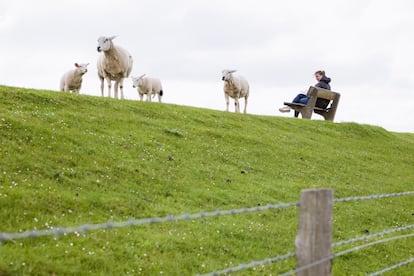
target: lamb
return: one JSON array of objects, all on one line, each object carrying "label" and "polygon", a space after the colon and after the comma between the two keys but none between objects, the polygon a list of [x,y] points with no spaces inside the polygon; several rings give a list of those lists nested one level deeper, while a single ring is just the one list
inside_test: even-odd
[{"label": "lamb", "polygon": [[146,100],[151,102],[151,94],[154,98],[156,94],[158,97],[158,101],[161,102],[161,97],[163,96],[163,92],[161,82],[158,78],[153,78],[145,77],[145,74],[138,77],[132,77],[133,87],[133,88],[137,88],[140,99],[142,102],[144,94],[148,96],[147,97]]},{"label": "lamb", "polygon": [[121,99],[124,99],[123,86],[124,78],[128,78],[132,70],[133,62],[132,56],[124,49],[118,46],[115,46],[112,40],[117,36],[107,37],[102,36],[98,38],[98,42],[97,51],[104,53],[99,58],[97,64],[98,72],[98,76],[101,82],[101,95],[104,96],[104,80],[106,80],[108,85],[108,97],[111,97],[111,82],[115,81],[114,93],[114,97],[118,99],[118,87],[121,92]]},{"label": "lamb", "polygon": [[60,83],[60,90],[63,91],[68,92],[72,91],[74,93],[79,94],[79,92],[81,88],[83,75],[87,72],[87,67],[90,63],[84,64],[80,64],[76,63],[74,64],[76,68],[65,73],[62,77]]},{"label": "lamb", "polygon": [[240,112],[239,98],[244,97],[245,100],[244,113],[246,113],[249,94],[249,85],[247,81],[244,77],[235,75],[232,74],[237,70],[222,70],[222,79],[224,82],[224,92],[226,103],[226,111],[229,111],[229,97],[234,99],[235,108],[235,112]]}]

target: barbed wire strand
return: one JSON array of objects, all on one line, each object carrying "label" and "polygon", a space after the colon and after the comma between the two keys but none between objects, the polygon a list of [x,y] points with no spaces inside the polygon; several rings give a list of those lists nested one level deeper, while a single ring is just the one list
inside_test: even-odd
[{"label": "barbed wire strand", "polygon": [[197,276],[215,276],[238,271],[243,270],[262,265],[265,265],[270,263],[274,263],[288,259],[296,256],[296,254],[294,253],[289,252],[289,253],[272,258],[268,258],[260,261],[253,261],[247,264],[241,264],[237,266],[225,269],[218,271],[211,272],[206,274],[197,274]]},{"label": "barbed wire strand", "polygon": [[374,241],[370,243],[365,244],[348,249],[338,253],[334,254],[335,257],[338,257],[349,253],[355,251],[362,249],[366,247],[372,246],[378,244],[385,243],[391,241],[405,238],[414,237],[414,233],[410,233],[412,234],[408,234],[397,236],[392,237],[385,239]]},{"label": "barbed wire strand", "polygon": [[[177,216],[170,215],[165,217],[158,217],[139,219],[133,219],[122,222],[111,222],[95,224],[86,224],[76,227],[63,228],[59,227],[42,230],[34,230],[17,233],[8,233],[0,232],[0,244],[5,241],[27,238],[35,238],[43,236],[64,235],[71,233],[117,228],[133,226],[157,223],[205,218],[206,217],[215,217],[225,215],[230,215],[261,211],[299,206],[299,202],[294,202],[290,203],[270,204],[269,205],[220,211],[209,212],[205,212],[197,214],[185,214]],[[253,261],[248,264],[243,264],[233,268],[229,268],[225,270],[213,272],[213,274],[205,274],[208,275],[219,275],[214,273],[218,273],[222,274],[249,268],[252,267],[282,260],[295,256],[295,253],[289,253],[283,256],[279,256],[261,261]],[[367,200],[409,195],[413,195],[414,191],[408,191],[408,192],[352,197],[334,199],[334,202],[345,202]],[[347,241],[343,241],[333,244],[333,246],[338,246],[354,242],[384,235],[413,228],[413,225],[410,225],[374,234],[352,239]],[[356,250],[380,242],[379,241],[354,248]],[[314,266],[327,260],[321,260],[312,264]],[[337,254],[327,259],[329,260],[340,255]],[[292,272],[288,272],[288,274],[281,275],[288,275]]]},{"label": "barbed wire strand", "polygon": [[414,228],[414,224],[410,224],[412,225],[408,225],[397,228],[386,230],[368,235],[366,235],[358,237],[343,241],[340,241],[332,244],[333,247],[341,246],[344,245],[360,241],[366,240],[383,236],[390,234],[407,230]]},{"label": "barbed wire strand", "polygon": [[[35,238],[43,236],[62,235],[77,232],[85,232],[95,230],[100,230],[113,228],[117,228],[149,224],[175,221],[196,219],[200,219],[206,217],[213,217],[225,215],[230,215],[261,211],[273,209],[285,208],[295,206],[299,206],[299,202],[289,203],[271,204],[264,206],[260,206],[254,207],[211,212],[207,212],[196,214],[187,214],[176,216],[157,217],[141,219],[134,219],[122,222],[110,222],[95,224],[86,224],[76,227],[71,227],[67,228],[57,227],[51,229],[39,230],[30,230],[18,233],[0,233],[0,243],[6,241],[27,238]],[[335,199],[334,202],[344,202],[366,200],[409,195],[414,194],[414,191],[407,191],[407,192],[373,195],[367,196],[351,197]]]},{"label": "barbed wire strand", "polygon": [[414,195],[414,191],[405,191],[407,192],[393,193],[387,194],[383,194],[364,196],[356,196],[352,197],[340,198],[334,199],[334,202],[338,202],[336,203],[342,202],[361,201],[365,200],[378,199],[393,197],[396,197],[410,195]]},{"label": "barbed wire strand", "polygon": [[[411,229],[414,228],[414,223],[413,225],[409,225],[397,228],[387,230],[369,235],[366,235],[348,240],[338,242],[331,245],[334,247],[344,245],[355,242],[365,240],[382,236]],[[267,264],[269,263],[268,259],[258,261],[253,261],[248,264],[242,264],[238,266],[229,268],[223,270],[211,272],[207,274],[197,274],[203,276],[212,276],[224,274],[233,272],[250,268],[256,266]],[[284,260],[291,257],[293,257],[296,255],[293,253],[288,253],[287,255],[275,257],[271,262],[276,262]],[[286,256],[286,258],[279,259],[279,257],[283,257]],[[289,256],[289,254],[293,254]]]},{"label": "barbed wire strand", "polygon": [[386,272],[393,270],[397,268],[399,268],[412,262],[414,262],[414,258],[412,258],[407,260],[392,266],[386,268],[380,271],[369,274],[369,276],[375,276],[384,274]]},{"label": "barbed wire strand", "polygon": [[85,224],[80,226],[67,228],[57,227],[52,229],[38,230],[31,230],[18,233],[0,233],[0,243],[6,241],[28,238],[35,238],[43,236],[50,236],[63,235],[78,232],[86,232],[94,230],[99,230],[125,227],[158,223],[197,219],[201,219],[207,217],[215,217],[225,215],[231,215],[251,212],[264,211],[272,209],[278,209],[298,206],[299,202],[292,202],[290,203],[271,204],[264,206],[258,206],[250,208],[246,208],[209,212],[205,212],[197,214],[186,214],[175,216],[171,215],[164,217],[159,217],[139,219],[133,219],[122,222],[110,222],[95,224]]},{"label": "barbed wire strand", "polygon": [[395,240],[400,239],[412,237],[414,237],[414,233],[410,234],[409,234],[392,237],[386,239],[380,240],[354,247],[343,251],[332,255],[332,256],[327,257],[314,262],[301,267],[279,275],[280,276],[288,276],[293,274],[299,272],[303,271],[325,262],[341,256],[364,248],[382,243],[384,243]]}]

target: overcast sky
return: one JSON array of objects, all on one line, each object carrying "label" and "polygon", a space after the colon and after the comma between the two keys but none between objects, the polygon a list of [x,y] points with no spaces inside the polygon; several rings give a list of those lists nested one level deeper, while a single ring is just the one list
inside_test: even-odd
[{"label": "overcast sky", "polygon": [[[119,35],[113,42],[128,50],[134,58],[132,76],[144,74],[160,78],[164,87],[164,102],[223,110],[225,106],[221,77],[222,69],[235,69],[248,80],[251,87],[247,113],[275,116],[294,116],[276,111],[286,101],[290,101],[299,92],[316,83],[313,73],[322,68],[332,80],[332,90],[342,93],[335,121],[377,125],[391,131],[414,133],[414,56],[414,0],[316,0],[312,1],[298,0],[281,1],[271,0],[163,0],[98,0],[0,0],[0,84],[31,88],[59,90],[60,77],[76,63],[90,63],[88,72],[84,77],[81,94],[100,95],[96,64],[99,54],[96,50],[97,38],[102,35]],[[126,99],[138,100],[137,90],[133,89],[131,79],[124,82]],[[313,118],[322,118],[315,114]]]}]

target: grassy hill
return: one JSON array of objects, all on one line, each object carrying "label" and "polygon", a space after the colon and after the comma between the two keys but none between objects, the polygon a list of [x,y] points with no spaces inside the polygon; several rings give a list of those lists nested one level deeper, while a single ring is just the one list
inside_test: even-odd
[{"label": "grassy hill", "polygon": [[[130,101],[0,86],[0,232],[19,232],[27,230],[77,226],[87,223],[96,223],[210,211],[298,201],[302,189],[323,187],[334,189],[336,198],[408,191],[414,190],[414,135],[389,132],[379,127],[349,123],[336,123],[267,116],[245,115],[175,105]],[[293,251],[298,219],[297,208],[286,209],[184,221],[69,234],[61,236],[9,241],[0,245],[0,275],[191,275],[219,270],[254,260],[261,260]],[[414,223],[414,196],[360,202],[339,203],[334,206],[334,242]],[[413,257],[414,240],[410,238],[371,247],[336,259],[333,268],[334,275],[364,275]],[[238,272],[234,275],[275,275],[288,271],[295,266],[295,259]],[[399,275],[412,275],[414,263],[393,271]]]}]

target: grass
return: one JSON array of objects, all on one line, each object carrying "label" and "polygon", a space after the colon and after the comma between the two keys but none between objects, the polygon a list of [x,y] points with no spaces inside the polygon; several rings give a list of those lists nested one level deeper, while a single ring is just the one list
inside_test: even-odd
[{"label": "grass", "polygon": [[[105,98],[0,86],[0,232],[18,232],[26,230],[76,226],[87,223],[96,223],[210,211],[298,201],[301,190],[311,188],[333,188],[337,198],[343,197],[411,191],[414,183],[414,134],[389,132],[379,127],[349,123],[337,123],[268,116],[244,115],[176,105],[117,100]],[[0,275],[190,275],[209,272],[294,251],[298,212],[295,208],[245,214],[88,232],[5,242],[0,246]],[[360,202],[339,203],[334,206],[334,242],[414,223],[414,202],[412,196]],[[365,275],[408,259],[413,255],[414,242],[412,238],[375,246],[340,257],[334,261],[333,271],[334,275]],[[295,265],[294,259],[237,272],[233,275],[275,275],[291,270]],[[399,275],[412,275],[414,263],[392,271]],[[343,250],[350,247],[343,246],[334,250]]]}]

